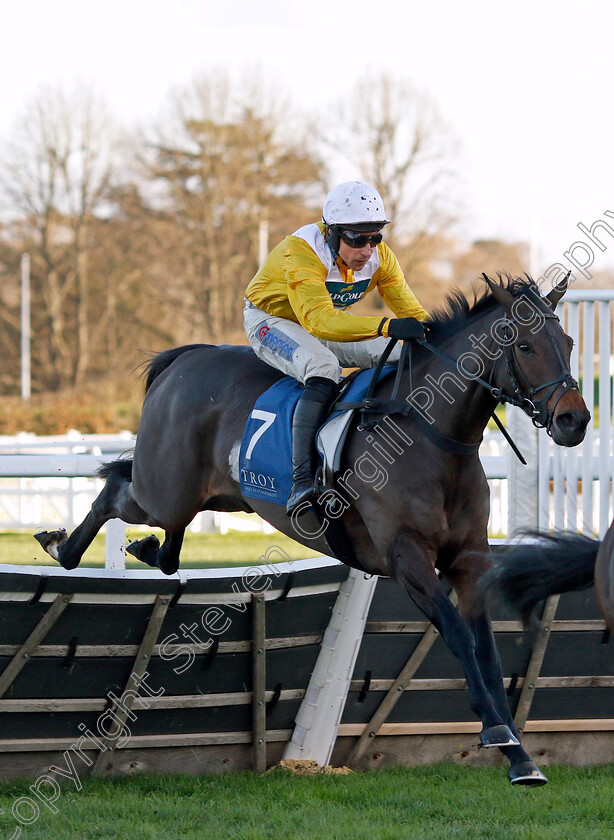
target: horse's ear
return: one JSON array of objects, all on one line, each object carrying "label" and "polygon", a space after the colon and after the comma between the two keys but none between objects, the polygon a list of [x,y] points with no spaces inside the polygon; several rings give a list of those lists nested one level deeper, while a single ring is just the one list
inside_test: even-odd
[{"label": "horse's ear", "polygon": [[568,287],[568,283],[571,272],[570,270],[563,280],[558,283],[545,297],[553,311],[554,311],[559,302],[566,292]]},{"label": "horse's ear", "polygon": [[514,304],[515,299],[504,287],[493,281],[483,272],[482,277],[489,287],[493,295],[500,305],[506,310],[510,310]]}]

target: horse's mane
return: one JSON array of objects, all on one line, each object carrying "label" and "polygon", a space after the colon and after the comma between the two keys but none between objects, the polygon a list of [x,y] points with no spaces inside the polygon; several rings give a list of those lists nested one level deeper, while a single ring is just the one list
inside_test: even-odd
[{"label": "horse's mane", "polygon": [[[443,304],[435,309],[430,313],[429,326],[429,342],[436,343],[450,337],[469,320],[487,313],[496,307],[498,303],[491,290],[487,286],[479,292],[474,286],[473,291],[473,298],[470,302],[466,295],[458,289],[453,289],[447,294]],[[528,274],[523,277],[516,277],[506,274],[498,274],[499,285],[516,298],[530,296],[534,303],[541,298],[537,284]]]}]

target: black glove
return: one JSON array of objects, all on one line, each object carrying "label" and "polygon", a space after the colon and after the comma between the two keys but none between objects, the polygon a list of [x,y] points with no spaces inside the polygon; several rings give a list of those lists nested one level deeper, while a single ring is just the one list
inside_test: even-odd
[{"label": "black glove", "polygon": [[388,326],[388,334],[390,338],[405,340],[408,339],[422,339],[426,338],[424,325],[414,317],[405,317],[391,320]]}]

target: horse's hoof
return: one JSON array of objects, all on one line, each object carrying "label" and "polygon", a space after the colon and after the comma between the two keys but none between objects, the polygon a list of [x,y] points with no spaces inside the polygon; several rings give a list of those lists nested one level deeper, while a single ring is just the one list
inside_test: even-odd
[{"label": "horse's hoof", "polygon": [[504,724],[500,724],[487,728],[480,733],[480,744],[482,748],[518,746],[521,743],[508,726]]},{"label": "horse's hoof", "polygon": [[522,785],[532,787],[544,786],[548,781],[547,777],[544,775],[534,762],[530,761],[526,761],[513,765],[508,771],[508,777],[512,785]]},{"label": "horse's hoof", "polygon": [[45,531],[39,531],[32,534],[42,547],[51,557],[59,562],[59,550],[62,545],[68,539],[66,529],[62,528],[51,532]]},{"label": "horse's hoof", "polygon": [[154,568],[159,568],[158,563],[158,553],[160,546],[160,542],[156,535],[152,534],[140,540],[134,540],[126,546],[126,552],[134,556],[139,560]]}]

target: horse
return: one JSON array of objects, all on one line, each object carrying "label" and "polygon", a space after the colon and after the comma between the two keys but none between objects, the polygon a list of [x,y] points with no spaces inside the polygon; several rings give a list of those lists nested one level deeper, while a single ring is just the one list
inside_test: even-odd
[{"label": "horse", "polygon": [[[315,526],[305,518],[288,517],[283,505],[242,496],[236,458],[246,424],[257,398],[283,375],[257,359],[250,347],[190,345],[161,352],[147,366],[146,392],[133,456],[104,465],[100,473],[107,481],[83,522],[67,537],[65,530],[39,533],[39,543],[67,569],[74,569],[99,529],[110,518],[162,528],[166,535],[162,546],[153,534],[130,545],[127,551],[166,574],[176,573],[185,528],[200,510],[256,512],[282,532],[320,553],[334,555],[370,575],[388,576],[399,582],[440,633],[463,667],[471,708],[481,722],[480,745],[500,748],[509,760],[508,778],[514,784],[537,786],[548,780],[523,749],[513,723],[503,684],[502,671],[487,610],[471,611],[472,597],[477,581],[488,567],[489,488],[477,453],[482,434],[498,403],[517,405],[547,430],[557,444],[572,447],[582,442],[590,415],[568,368],[572,344],[554,311],[566,288],[565,282],[542,298],[533,279],[500,275],[496,281],[484,276],[486,286],[470,300],[456,290],[429,319],[428,340],[411,344],[411,363],[377,384],[370,402],[384,416],[382,422],[351,424],[340,463],[338,485],[348,492],[323,507]],[[329,533],[343,533],[339,551],[331,552]],[[458,608],[453,606],[444,587],[447,581],[458,593]]]},{"label": "horse", "polygon": [[597,604],[610,632],[614,631],[614,523],[611,523],[602,541],[578,534],[551,534],[541,531],[528,531],[524,533],[525,540],[506,548],[497,564],[482,577],[477,590],[476,601],[482,600],[490,604],[497,603],[504,608],[520,615],[526,628],[535,630],[537,620],[537,613],[542,602],[550,596],[583,589],[594,586]]}]

